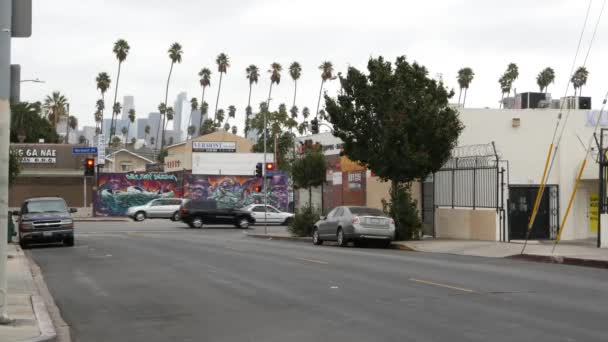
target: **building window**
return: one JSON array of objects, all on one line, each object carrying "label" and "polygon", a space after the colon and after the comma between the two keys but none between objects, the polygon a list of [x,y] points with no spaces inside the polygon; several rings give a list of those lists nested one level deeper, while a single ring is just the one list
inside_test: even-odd
[{"label": "building window", "polygon": [[130,163],[121,163],[121,171],[125,172],[132,171],[133,167],[132,169],[132,164]]}]

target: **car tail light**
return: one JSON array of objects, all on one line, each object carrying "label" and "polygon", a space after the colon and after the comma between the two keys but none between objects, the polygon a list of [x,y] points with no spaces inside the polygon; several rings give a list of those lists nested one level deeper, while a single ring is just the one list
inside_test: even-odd
[{"label": "car tail light", "polygon": [[359,217],[358,216],[354,216],[353,220],[352,221],[353,224],[360,224],[360,222],[361,222]]},{"label": "car tail light", "polygon": [[182,207],[180,211],[181,211],[182,214],[184,214],[188,213],[188,209],[184,207]]}]

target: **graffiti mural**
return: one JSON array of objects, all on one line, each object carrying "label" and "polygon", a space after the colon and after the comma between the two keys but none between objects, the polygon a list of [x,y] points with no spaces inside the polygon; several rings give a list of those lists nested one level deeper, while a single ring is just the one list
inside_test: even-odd
[{"label": "graffiti mural", "polygon": [[[185,198],[215,200],[220,208],[239,208],[251,204],[264,202],[264,192],[256,192],[256,187],[262,185],[262,180],[258,178],[250,176],[243,176],[195,175],[189,174],[184,176],[183,195]],[[288,210],[289,192],[288,176],[284,175],[276,175],[269,179],[268,199],[268,203],[282,210]]]},{"label": "graffiti mural", "polygon": [[95,214],[98,216],[122,216],[126,215],[127,209],[132,206],[142,205],[147,203],[156,198],[168,198],[181,197],[181,189],[179,185],[177,176],[172,174],[156,173],[110,173],[106,174],[100,173],[98,177],[98,188],[95,194],[94,200]]}]

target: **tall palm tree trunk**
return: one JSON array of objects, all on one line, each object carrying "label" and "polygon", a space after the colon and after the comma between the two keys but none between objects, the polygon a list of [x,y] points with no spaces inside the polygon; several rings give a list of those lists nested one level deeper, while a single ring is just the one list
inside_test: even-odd
[{"label": "tall palm tree trunk", "polygon": [[161,118],[159,118],[159,126],[157,130],[157,134],[156,139],[158,142],[159,129],[160,131],[161,125],[163,127],[161,139],[161,151],[164,147],[164,143],[166,126],[166,112],[168,107],[169,107],[167,103],[168,99],[168,96],[169,84],[171,76],[174,63],[175,62],[172,62],[170,67],[170,71],[168,77],[166,87],[165,102],[164,100],[165,108],[165,114],[161,114]]},{"label": "tall palm tree trunk", "polygon": [[462,89],[463,88],[460,88],[458,102],[459,107],[461,102]]},{"label": "tall palm tree trunk", "polygon": [[463,102],[462,104],[463,108],[465,107],[467,95],[468,88],[465,88],[465,90]]},{"label": "tall palm tree trunk", "polygon": [[270,112],[270,105],[271,95],[273,83],[272,80],[270,86],[269,90],[268,99],[266,105],[267,103],[267,111]]},{"label": "tall palm tree trunk", "polygon": [[[251,110],[251,103],[252,87],[252,83],[250,83],[248,99],[248,103],[247,108],[250,108]],[[249,113],[246,113],[245,123],[245,127],[244,132],[246,138],[248,131],[249,128],[248,125]]]},{"label": "tall palm tree trunk", "polygon": [[[116,81],[114,98],[112,108],[111,106],[112,116],[110,130],[110,138],[107,142],[112,142],[112,138],[115,133],[115,124],[114,105],[116,104],[118,87],[119,83],[120,76],[121,70],[121,66],[122,62],[119,61],[117,77]],[[103,127],[103,122],[102,125]]]},{"label": "tall palm tree trunk", "polygon": [[322,79],[321,85],[319,93],[317,107],[315,115],[315,118],[319,119],[318,118],[319,110],[321,97],[322,93],[323,87],[325,80]]},{"label": "tall palm tree trunk", "polygon": [[105,94],[106,93],[102,92],[102,102],[104,103],[104,107],[102,111],[101,112],[101,121],[98,123],[100,131],[100,134],[103,134],[103,122],[104,118],[105,104]]},{"label": "tall palm tree trunk", "polygon": [[298,81],[294,80],[294,92],[292,108],[295,107],[296,103],[297,89],[297,82]]},{"label": "tall palm tree trunk", "polygon": [[215,108],[214,113],[214,122],[216,121],[217,111],[221,89],[222,78],[223,76],[223,72],[220,72],[220,78],[218,88],[218,92],[216,100]]},{"label": "tall palm tree trunk", "polygon": [[205,91],[206,87],[203,87],[202,98],[201,97],[200,111],[199,124],[197,128],[198,132],[199,132],[199,136],[202,135],[200,131],[203,121],[203,110],[205,95]]}]

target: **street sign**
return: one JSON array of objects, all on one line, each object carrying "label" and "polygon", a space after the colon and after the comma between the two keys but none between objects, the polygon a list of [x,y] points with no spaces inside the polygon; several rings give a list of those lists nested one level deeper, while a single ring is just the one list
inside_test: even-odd
[{"label": "street sign", "polygon": [[105,135],[100,133],[97,137],[97,147],[98,151],[97,156],[97,165],[104,165],[105,163]]},{"label": "street sign", "polygon": [[97,154],[98,152],[98,148],[96,147],[73,147],[72,150],[72,154]]}]

